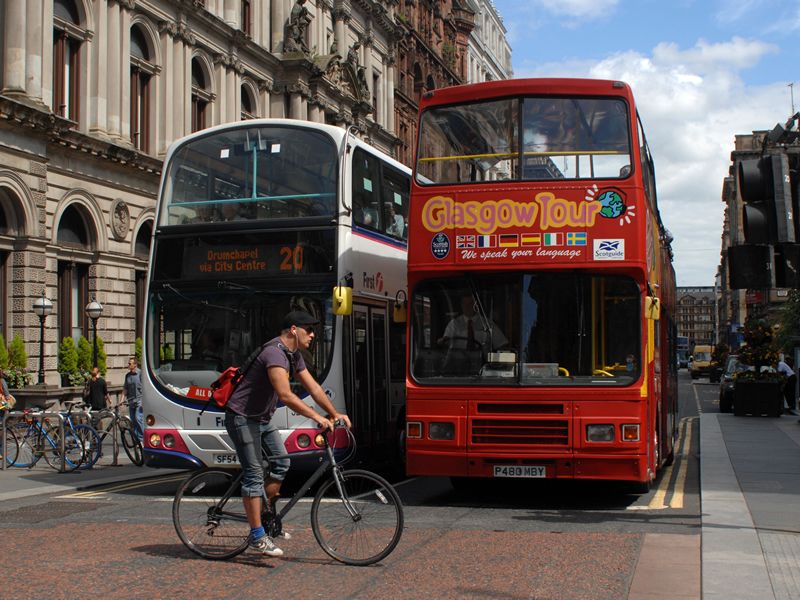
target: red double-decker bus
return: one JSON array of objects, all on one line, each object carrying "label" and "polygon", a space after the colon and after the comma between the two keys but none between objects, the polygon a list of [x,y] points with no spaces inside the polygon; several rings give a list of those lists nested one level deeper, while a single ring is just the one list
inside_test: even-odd
[{"label": "red double-decker bus", "polygon": [[487,82],[426,92],[421,102],[409,228],[408,278],[410,302],[407,396],[407,470],[408,474],[477,477],[568,478],[628,481],[646,491],[660,468],[672,462],[677,428],[675,282],[669,236],[659,217],[653,164],[630,87],[619,81],[564,79],[531,79]]}]

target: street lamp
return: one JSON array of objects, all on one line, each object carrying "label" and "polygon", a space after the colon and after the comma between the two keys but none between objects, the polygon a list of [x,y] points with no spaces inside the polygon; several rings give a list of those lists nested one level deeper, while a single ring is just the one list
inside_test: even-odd
[{"label": "street lamp", "polygon": [[90,303],[86,305],[85,310],[86,315],[92,320],[93,334],[93,367],[98,367],[97,328],[97,321],[103,313],[103,306],[93,298]]},{"label": "street lamp", "polygon": [[43,288],[41,298],[37,298],[33,305],[33,310],[40,320],[40,347],[39,351],[40,357],[38,377],[38,384],[42,386],[45,382],[44,361],[44,324],[47,317],[53,310],[53,303],[46,297]]}]

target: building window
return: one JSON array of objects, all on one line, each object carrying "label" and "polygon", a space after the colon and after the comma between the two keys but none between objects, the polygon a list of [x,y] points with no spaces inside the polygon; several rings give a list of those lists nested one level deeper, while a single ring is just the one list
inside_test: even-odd
[{"label": "building window", "polygon": [[247,35],[252,37],[252,11],[251,4],[250,0],[242,0],[241,5],[241,30]]},{"label": "building window", "polygon": [[207,79],[199,60],[196,58],[192,60],[191,119],[191,123],[192,133],[207,128],[207,107],[211,100],[211,95],[207,88]]},{"label": "building window", "polygon": [[152,63],[150,53],[145,35],[140,27],[135,26],[130,29],[131,93],[130,120],[131,126],[131,143],[138,149],[147,153],[149,149],[149,134],[151,109],[150,96],[151,79],[156,71],[155,67]]},{"label": "building window", "polygon": [[147,272],[143,270],[136,270],[134,275],[135,277],[135,337],[143,337],[144,325],[145,302],[146,298],[147,278]]},{"label": "building window", "polygon": [[65,261],[58,261],[58,313],[59,339],[70,337],[77,341],[87,330],[85,313],[84,308],[88,302],[88,265]]},{"label": "building window", "polygon": [[7,320],[9,300],[7,273],[7,265],[9,254],[8,252],[0,252],[0,334],[4,339],[8,340],[8,335]]},{"label": "building window", "polygon": [[73,0],[55,0],[53,6],[53,40],[54,45],[53,58],[53,110],[57,115],[74,121],[78,121],[79,109],[79,96],[78,83],[80,79],[80,73],[79,62],[81,45],[85,35],[80,26],[80,17]]},{"label": "building window", "polygon": [[256,103],[250,90],[250,87],[246,85],[241,85],[241,120],[256,119]]}]

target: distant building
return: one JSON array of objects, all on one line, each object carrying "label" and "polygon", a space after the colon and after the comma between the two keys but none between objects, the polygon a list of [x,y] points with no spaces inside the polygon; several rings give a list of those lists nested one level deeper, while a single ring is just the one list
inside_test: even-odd
[{"label": "distant building", "polygon": [[716,296],[714,287],[677,287],[677,319],[678,336],[684,336],[688,338],[689,352],[697,344],[716,344],[717,340],[716,329]]},{"label": "distant building", "polygon": [[486,81],[508,79],[513,78],[512,57],[512,52],[506,36],[507,31],[502,18],[491,0],[466,0],[467,5],[475,14],[475,26],[469,39],[468,48],[467,83],[474,83]]}]

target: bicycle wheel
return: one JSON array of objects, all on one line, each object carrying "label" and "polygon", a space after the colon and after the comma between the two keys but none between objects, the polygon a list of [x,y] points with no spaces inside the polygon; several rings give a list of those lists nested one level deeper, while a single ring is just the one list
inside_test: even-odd
[{"label": "bicycle wheel", "polygon": [[79,424],[74,426],[74,432],[81,441],[84,447],[84,454],[80,465],[80,469],[89,469],[96,463],[100,456],[101,452],[101,445],[100,438],[96,430],[88,424]]},{"label": "bicycle wheel", "polygon": [[9,464],[16,467],[27,468],[33,466],[38,459],[36,451],[38,436],[36,430],[23,421],[19,421],[8,427],[13,427],[19,443],[19,449],[15,461]]},{"label": "bicycle wheel", "polygon": [[220,505],[222,498],[228,491],[237,475],[237,471],[211,468],[202,470],[193,474],[178,488],[173,504],[172,514],[174,526],[180,539],[192,552],[204,558],[219,560],[234,557],[246,549],[250,531],[238,486],[224,504]]},{"label": "bicycle wheel", "polygon": [[122,445],[126,454],[133,464],[141,467],[144,463],[142,447],[142,443],[135,434],[133,430],[132,423],[128,417],[120,416],[117,422],[119,428]]},{"label": "bicycle wheel", "polygon": [[[60,442],[61,432],[57,426],[49,424],[45,419],[42,423],[41,438],[41,446],[45,460],[54,469],[61,471],[62,467]],[[65,424],[64,435],[64,451],[63,472],[69,472],[78,468],[83,458],[85,450],[83,443],[72,430]]]},{"label": "bicycle wheel", "polygon": [[12,426],[5,429],[5,434],[1,440],[0,438],[0,460],[5,460],[8,465],[13,465],[18,458],[19,446],[19,442]]},{"label": "bicycle wheel", "polygon": [[335,474],[320,487],[314,498],[311,509],[311,522],[312,530],[319,544],[328,555],[346,564],[362,566],[372,564],[385,558],[398,545],[403,529],[403,509],[399,496],[391,485],[378,475],[365,470],[347,470],[340,473],[342,491],[340,495]]}]

